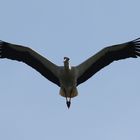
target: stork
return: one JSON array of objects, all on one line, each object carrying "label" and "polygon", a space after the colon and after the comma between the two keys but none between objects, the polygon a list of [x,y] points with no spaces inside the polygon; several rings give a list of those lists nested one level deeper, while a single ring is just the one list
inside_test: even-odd
[{"label": "stork", "polygon": [[137,39],[124,43],[103,48],[102,50],[95,54],[79,65],[70,67],[69,62],[70,59],[68,57],[64,57],[64,64],[63,66],[59,66],[53,63],[46,58],[45,58],[33,50],[31,48],[19,45],[9,43],[4,41],[0,41],[0,58],[5,58],[13,60],[21,61],[25,63],[35,69],[42,74],[42,75],[55,84],[60,87],[60,91],[59,94],[64,97],[66,98],[66,103],[68,108],[70,107],[71,103],[71,98],[72,98],[78,95],[77,86],[81,84],[87,80],[91,77],[97,72],[114,61],[132,57],[132,58],[136,58],[140,56],[140,38],[137,38]]}]

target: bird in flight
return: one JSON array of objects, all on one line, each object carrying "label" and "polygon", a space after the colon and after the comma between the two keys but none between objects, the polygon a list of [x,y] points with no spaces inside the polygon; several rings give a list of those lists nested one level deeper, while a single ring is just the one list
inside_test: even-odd
[{"label": "bird in flight", "polygon": [[71,103],[71,98],[72,98],[78,95],[77,86],[81,84],[87,80],[91,77],[97,72],[114,61],[115,61],[132,57],[132,58],[136,58],[140,56],[140,38],[135,39],[135,40],[120,44],[107,47],[104,48],[100,51],[86,60],[82,63],[76,66],[72,66],[72,68],[69,64],[69,60],[71,60],[67,57],[64,57],[64,64],[63,66],[59,66],[53,63],[33,50],[31,48],[19,45],[9,43],[4,41],[0,41],[0,57],[1,59],[6,58],[8,59],[20,61],[25,63],[35,69],[42,74],[42,75],[55,84],[60,87],[60,95],[66,98],[66,103],[68,108],[70,107]]}]

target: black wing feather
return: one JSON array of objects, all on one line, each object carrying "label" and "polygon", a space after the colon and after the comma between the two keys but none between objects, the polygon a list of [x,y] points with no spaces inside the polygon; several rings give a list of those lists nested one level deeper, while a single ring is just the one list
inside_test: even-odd
[{"label": "black wing feather", "polygon": [[14,60],[21,61],[27,64],[38,71],[39,72],[45,77],[52,82],[59,86],[60,86],[59,80],[57,76],[53,74],[51,70],[50,70],[48,65],[47,67],[47,64],[51,65],[51,66],[56,68],[54,69],[59,69],[59,67],[55,65],[45,58],[40,55],[34,51],[27,47],[25,47],[18,45],[12,44],[2,41],[0,41],[0,58],[6,58]]},{"label": "black wing feather", "polygon": [[114,46],[107,47],[102,50],[95,55],[91,57],[87,60],[81,64],[76,67],[79,72],[79,74],[77,80],[77,85],[78,85],[86,81],[87,80],[97,72],[101,69],[110,64],[111,62],[122,59],[129,58],[129,57],[136,58],[140,56],[140,38],[137,39],[126,43],[125,43],[117,45],[112,45]]}]

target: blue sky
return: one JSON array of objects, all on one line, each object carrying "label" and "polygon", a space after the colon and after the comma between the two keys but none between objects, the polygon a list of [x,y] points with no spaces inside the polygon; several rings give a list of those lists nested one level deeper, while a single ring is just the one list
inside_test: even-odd
[{"label": "blue sky", "polygon": [[[33,69],[25,64],[5,59],[0,61],[0,139],[5,140],[49,140],[66,140],[78,139],[83,140],[87,139],[106,140],[140,140],[140,102],[139,83],[140,59],[131,59],[115,62],[97,73],[90,79],[86,82],[78,87],[79,92],[79,96],[72,100],[71,108],[68,110],[65,103],[65,98],[58,95],[59,91],[58,87],[50,82]],[[35,0],[26,0],[22,1],[18,0],[0,0],[0,39],[9,42],[24,45],[32,48],[58,65],[63,65],[63,56],[69,56],[71,65],[77,65],[103,48],[110,45],[121,43],[132,40],[140,36],[140,21],[139,17],[140,11],[140,0],[116,0],[118,1],[108,0],[104,1],[98,0]]]}]

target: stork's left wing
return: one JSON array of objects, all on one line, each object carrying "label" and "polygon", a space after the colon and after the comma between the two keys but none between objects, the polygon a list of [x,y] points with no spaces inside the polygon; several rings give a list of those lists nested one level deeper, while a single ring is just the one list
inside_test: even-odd
[{"label": "stork's left wing", "polygon": [[76,67],[77,71],[78,71],[78,75],[77,84],[78,85],[82,83],[87,80],[97,72],[104,67],[110,64],[111,62],[122,59],[129,58],[129,57],[136,58],[139,56],[140,56],[140,38],[137,39],[126,43],[111,46],[103,49],[99,52],[82,63]]},{"label": "stork's left wing", "polygon": [[20,61],[25,63],[35,69],[39,72],[45,77],[52,82],[59,86],[60,86],[59,80],[58,76],[59,66],[56,65],[36,52],[28,47],[23,46],[9,43],[2,41],[0,41],[0,58],[6,58],[8,59]]}]

